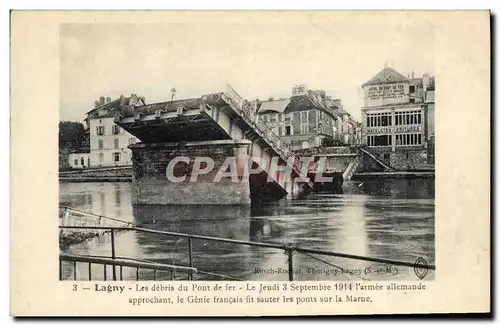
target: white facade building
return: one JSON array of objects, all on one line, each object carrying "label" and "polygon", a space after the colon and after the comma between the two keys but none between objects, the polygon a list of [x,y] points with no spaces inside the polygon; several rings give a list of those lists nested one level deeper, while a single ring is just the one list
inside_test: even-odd
[{"label": "white facade building", "polygon": [[132,93],[131,97],[126,98],[122,96],[118,99],[113,101],[109,98],[100,97],[100,100],[95,102],[95,108],[87,113],[86,123],[89,131],[90,145],[90,167],[101,167],[124,166],[131,165],[131,151],[128,146],[137,142],[136,138],[114,123],[114,121],[118,114],[121,107],[131,105],[136,106],[145,104],[143,96],[142,98]]},{"label": "white facade building", "polygon": [[98,117],[89,119],[90,145],[90,167],[97,167],[118,166],[131,165],[131,152],[128,146],[135,143],[137,139],[114,123],[115,117]]},{"label": "white facade building", "polygon": [[71,168],[78,169],[88,168],[90,165],[90,153],[70,153],[69,156],[69,164]]}]

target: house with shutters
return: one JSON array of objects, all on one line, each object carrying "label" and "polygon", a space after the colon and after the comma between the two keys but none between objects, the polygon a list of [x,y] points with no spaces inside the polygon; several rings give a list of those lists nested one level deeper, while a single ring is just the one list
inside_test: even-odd
[{"label": "house with shutters", "polygon": [[132,165],[131,152],[128,145],[136,143],[137,139],[119,126],[115,124],[114,120],[119,115],[120,108],[128,106],[138,106],[145,105],[145,99],[134,94],[129,97],[122,96],[112,102],[110,97],[102,97],[97,101],[95,101],[95,108],[88,112],[85,120],[89,134],[90,146],[90,152],[88,156],[88,163],[89,167],[107,167]]}]

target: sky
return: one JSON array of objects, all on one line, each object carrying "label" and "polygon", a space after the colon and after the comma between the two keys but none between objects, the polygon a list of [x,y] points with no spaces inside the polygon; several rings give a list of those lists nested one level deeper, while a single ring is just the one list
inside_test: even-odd
[{"label": "sky", "polygon": [[332,97],[341,99],[344,107],[356,120],[360,121],[363,98],[361,85],[375,75],[387,64],[406,76],[414,72],[417,77],[428,71],[433,76],[433,26],[424,23],[386,22],[380,19],[376,25],[354,19],[337,23],[292,22],[285,24],[259,23],[176,23],[110,24],[104,23],[60,24],[60,120],[82,121],[100,96],[108,96],[115,99],[122,95],[128,96],[132,93],[145,97],[147,103],[162,102],[170,99],[172,86],[176,89],[176,99],[199,97],[204,94],[224,91],[226,84],[230,84],[241,95],[249,100],[288,97],[294,85],[304,84],[310,89],[323,89]]}]

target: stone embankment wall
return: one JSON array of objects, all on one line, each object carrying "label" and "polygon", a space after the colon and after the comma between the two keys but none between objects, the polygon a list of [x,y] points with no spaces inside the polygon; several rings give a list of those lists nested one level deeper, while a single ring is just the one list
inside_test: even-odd
[{"label": "stone embankment wall", "polygon": [[132,166],[125,166],[123,167],[102,168],[90,169],[86,169],[77,171],[73,171],[59,172],[59,180],[65,182],[81,182],[104,181],[128,181],[128,182],[132,181]]}]

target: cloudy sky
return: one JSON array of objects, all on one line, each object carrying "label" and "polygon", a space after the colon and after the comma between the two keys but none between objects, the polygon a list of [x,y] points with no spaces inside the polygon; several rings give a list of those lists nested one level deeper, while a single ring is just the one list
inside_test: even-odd
[{"label": "cloudy sky", "polygon": [[82,121],[99,96],[109,96],[114,99],[120,96],[135,93],[146,98],[147,103],[164,101],[170,99],[170,88],[175,87],[177,91],[176,99],[195,97],[224,90],[225,85],[229,83],[243,96],[248,99],[290,96],[292,85],[303,84],[312,89],[325,89],[329,95],[342,100],[346,110],[359,120],[363,97],[360,85],[372,77],[387,64],[405,75],[411,74],[420,75],[425,72],[433,73],[433,26],[419,23],[387,22],[381,20],[376,24],[364,24],[359,20],[341,23],[318,24],[305,22],[284,24],[228,23],[156,24],[62,24],[60,28],[60,120]]}]

